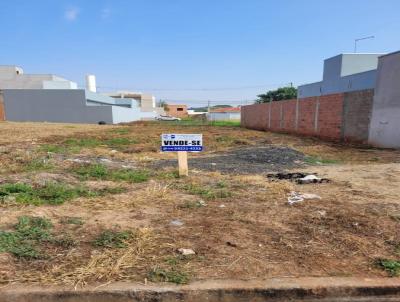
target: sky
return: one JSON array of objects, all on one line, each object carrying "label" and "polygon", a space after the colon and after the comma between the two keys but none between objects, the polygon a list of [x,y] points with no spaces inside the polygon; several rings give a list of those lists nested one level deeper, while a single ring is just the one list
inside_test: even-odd
[{"label": "sky", "polygon": [[196,106],[208,104],[227,103],[234,105],[250,103],[261,93],[291,83],[295,86],[321,80],[323,60],[340,53],[353,52],[354,39],[374,35],[374,39],[359,41],[358,52],[379,53],[393,52],[400,49],[400,1],[396,0],[302,0],[141,0],[34,0],[0,0],[0,65],[17,65],[22,67],[25,73],[52,73],[76,82],[83,88],[86,74],[95,74],[99,91],[131,90],[154,94],[157,98],[173,103],[184,103]]}]

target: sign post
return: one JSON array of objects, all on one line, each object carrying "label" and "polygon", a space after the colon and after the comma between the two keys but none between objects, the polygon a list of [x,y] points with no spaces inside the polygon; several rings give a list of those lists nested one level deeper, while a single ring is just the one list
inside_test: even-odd
[{"label": "sign post", "polygon": [[188,176],[188,156],[187,152],[199,152],[203,150],[202,134],[162,134],[161,137],[162,144],[161,149],[162,152],[178,152],[178,160],[179,176]]}]

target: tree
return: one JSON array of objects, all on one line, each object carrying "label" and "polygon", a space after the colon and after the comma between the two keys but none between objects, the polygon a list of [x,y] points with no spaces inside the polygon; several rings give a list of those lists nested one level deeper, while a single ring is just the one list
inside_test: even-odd
[{"label": "tree", "polygon": [[267,93],[258,95],[258,99],[254,102],[259,103],[267,103],[273,101],[279,101],[284,100],[293,99],[297,97],[297,88],[293,87],[280,87],[279,89],[273,90],[268,91]]}]

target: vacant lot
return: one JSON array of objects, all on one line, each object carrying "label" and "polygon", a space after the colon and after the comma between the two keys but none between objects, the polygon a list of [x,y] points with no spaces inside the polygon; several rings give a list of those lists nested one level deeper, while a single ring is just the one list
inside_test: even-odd
[{"label": "vacant lot", "polygon": [[[247,130],[238,127],[196,126],[172,123],[138,123],[121,126],[103,126],[14,123],[0,123],[0,283],[28,283],[84,285],[90,283],[102,284],[118,280],[185,283],[203,279],[241,279],[307,276],[385,276],[400,274],[400,155],[398,151],[324,143],[314,139]],[[160,133],[203,133],[206,152],[190,155],[190,177],[177,178],[175,153],[159,153]],[[331,182],[317,184],[297,184],[288,180],[272,180],[266,177],[267,173],[284,171],[317,173]],[[321,198],[308,199],[289,206],[287,197],[293,192],[316,194]],[[192,249],[196,253],[185,257],[177,251],[181,248]]]}]

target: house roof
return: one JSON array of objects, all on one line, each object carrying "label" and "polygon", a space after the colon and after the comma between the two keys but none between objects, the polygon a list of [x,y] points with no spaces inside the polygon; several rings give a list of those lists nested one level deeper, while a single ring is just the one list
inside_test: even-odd
[{"label": "house roof", "polygon": [[226,108],[218,108],[210,110],[211,113],[228,113],[241,112],[240,107],[228,107]]}]

